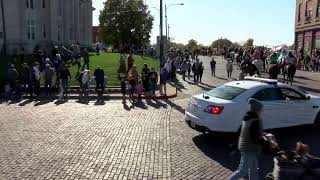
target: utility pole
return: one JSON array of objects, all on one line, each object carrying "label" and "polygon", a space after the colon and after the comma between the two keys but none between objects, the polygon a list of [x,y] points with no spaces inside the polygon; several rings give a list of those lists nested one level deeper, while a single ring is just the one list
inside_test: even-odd
[{"label": "utility pole", "polygon": [[0,0],[1,5],[2,19],[3,35],[3,52],[5,56],[7,52],[6,48],[7,50],[6,43],[6,29],[5,16],[4,9],[3,0]]},{"label": "utility pole", "polygon": [[167,5],[165,5],[165,22],[166,28],[165,26],[166,30],[166,37],[168,40],[168,26],[167,13]]},{"label": "utility pole", "polygon": [[160,66],[163,67],[164,65],[164,51],[163,36],[163,0],[160,0]]}]

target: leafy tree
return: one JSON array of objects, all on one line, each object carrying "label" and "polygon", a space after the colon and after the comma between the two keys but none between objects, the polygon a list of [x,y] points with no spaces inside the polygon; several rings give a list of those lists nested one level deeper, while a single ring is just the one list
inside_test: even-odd
[{"label": "leafy tree", "polygon": [[249,38],[244,45],[246,47],[253,47],[254,43],[254,39],[250,38]]},{"label": "leafy tree", "polygon": [[216,40],[211,44],[212,49],[213,48],[221,48],[225,46],[225,47],[229,47],[232,46],[232,42],[228,39],[227,38],[221,39],[223,38]]},{"label": "leafy tree", "polygon": [[104,4],[104,8],[101,12],[99,18],[100,24],[99,37],[104,43],[109,44],[123,44],[127,43],[134,44],[138,46],[142,46],[149,43],[150,35],[152,28],[154,19],[147,7],[142,0],[107,0]]},{"label": "leafy tree", "polygon": [[171,42],[171,47],[175,49],[185,50],[186,48],[186,46],[184,44],[180,43]]},{"label": "leafy tree", "polygon": [[235,42],[231,45],[236,48],[240,48],[241,46],[241,44],[237,42]]},{"label": "leafy tree", "polygon": [[197,49],[198,47],[197,41],[193,39],[189,40],[187,46],[186,44],[186,48],[189,50],[192,50],[193,51]]}]

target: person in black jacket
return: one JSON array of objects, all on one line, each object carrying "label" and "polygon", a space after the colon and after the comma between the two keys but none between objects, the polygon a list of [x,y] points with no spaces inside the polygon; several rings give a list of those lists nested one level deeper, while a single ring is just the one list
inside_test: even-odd
[{"label": "person in black jacket", "polygon": [[237,171],[232,174],[229,178],[229,180],[237,180],[241,178],[249,177],[250,180],[259,180],[258,170],[257,172],[258,166],[258,156],[264,147],[276,148],[279,146],[275,143],[272,143],[263,138],[263,129],[261,117],[260,117],[263,110],[263,105],[258,101],[254,99],[249,99],[250,111],[245,115],[243,119],[241,131],[239,139],[238,148],[241,153],[241,158],[239,166]]},{"label": "person in black jacket", "polygon": [[100,90],[104,91],[104,79],[105,73],[103,69],[101,69],[98,65],[94,73],[96,84],[96,91]]}]

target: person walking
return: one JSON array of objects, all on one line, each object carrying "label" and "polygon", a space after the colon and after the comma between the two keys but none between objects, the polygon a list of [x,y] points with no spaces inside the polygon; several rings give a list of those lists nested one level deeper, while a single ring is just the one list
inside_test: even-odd
[{"label": "person walking", "polygon": [[128,81],[125,80],[125,78],[121,78],[121,88],[122,98],[122,102],[125,106],[126,102],[126,97],[127,91]]},{"label": "person walking", "polygon": [[197,81],[198,79],[198,71],[199,63],[199,59],[197,59],[196,62],[194,62],[192,66],[192,70],[194,75],[194,81],[195,83],[199,81]]},{"label": "person walking", "polygon": [[247,112],[243,119],[238,145],[238,148],[241,153],[241,158],[240,163],[238,169],[227,179],[232,180],[237,180],[241,178],[245,178],[249,176],[249,180],[259,180],[258,167],[258,157],[263,148],[268,147],[273,148],[277,148],[278,146],[275,142],[271,143],[263,138],[263,129],[261,115],[263,111],[263,106],[260,102],[255,99],[249,99],[250,111]]},{"label": "person walking", "polygon": [[188,80],[190,80],[191,70],[191,65],[192,67],[191,62],[189,59],[187,64],[188,70]]},{"label": "person walking", "polygon": [[104,84],[105,78],[104,80],[105,73],[103,69],[101,69],[98,65],[94,73],[96,84],[96,91],[99,92],[97,91],[102,91],[103,93],[104,89]]},{"label": "person walking", "polygon": [[44,70],[45,86],[45,90],[47,98],[51,97],[52,93],[52,81],[54,72],[53,68],[50,67],[50,64],[46,64],[45,66],[46,66]]},{"label": "person walking", "polygon": [[85,66],[87,70],[91,69],[89,67],[90,56],[88,51],[87,48],[84,48],[82,52],[82,56],[84,61],[84,63],[82,67],[82,70],[86,69],[85,68]]},{"label": "person walking", "polygon": [[233,65],[230,59],[229,58],[226,64],[226,67],[228,79],[229,81],[232,77]]},{"label": "person walking", "polygon": [[216,62],[214,58],[214,56],[210,62],[211,72],[212,76],[216,77],[215,71],[216,69]]}]

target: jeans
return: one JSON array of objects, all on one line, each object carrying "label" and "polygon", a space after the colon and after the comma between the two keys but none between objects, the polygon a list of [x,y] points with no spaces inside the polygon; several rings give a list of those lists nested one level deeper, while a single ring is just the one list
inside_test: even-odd
[{"label": "jeans", "polygon": [[228,78],[231,78],[232,76],[232,71],[228,70],[227,71]]},{"label": "jeans", "polygon": [[99,90],[100,89],[104,91],[104,79],[102,82],[101,80],[99,81],[100,80],[96,81],[96,90]]},{"label": "jeans", "polygon": [[215,73],[215,68],[211,68],[212,76],[216,76]]},{"label": "jeans", "polygon": [[155,94],[156,89],[157,87],[157,83],[155,83],[151,81],[150,82],[150,89],[153,95],[154,94]]},{"label": "jeans", "polygon": [[259,179],[258,170],[258,159],[257,154],[249,154],[241,152],[241,158],[240,163],[238,169],[227,179],[232,180],[237,180],[241,178],[249,177],[249,180],[257,180]]}]

